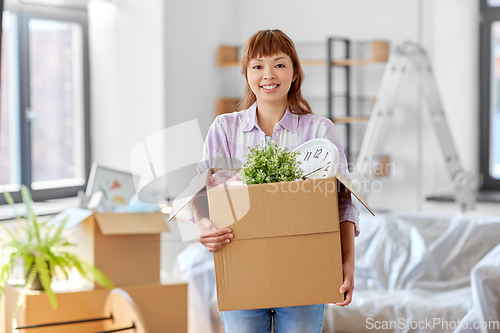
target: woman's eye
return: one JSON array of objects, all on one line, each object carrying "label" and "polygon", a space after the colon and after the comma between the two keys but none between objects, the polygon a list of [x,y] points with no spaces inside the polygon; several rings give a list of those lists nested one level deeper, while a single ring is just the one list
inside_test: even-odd
[{"label": "woman's eye", "polygon": [[278,68],[282,68],[286,67],[282,64],[279,64],[275,66]]},{"label": "woman's eye", "polygon": [[260,65],[256,65],[256,66],[251,67],[254,69],[259,69],[262,67]]}]

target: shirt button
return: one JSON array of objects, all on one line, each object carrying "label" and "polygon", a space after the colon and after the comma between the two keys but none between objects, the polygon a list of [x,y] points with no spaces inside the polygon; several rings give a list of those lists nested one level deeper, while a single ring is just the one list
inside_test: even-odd
[{"label": "shirt button", "polygon": [[280,132],[277,132],[276,135],[279,136],[280,134]]}]

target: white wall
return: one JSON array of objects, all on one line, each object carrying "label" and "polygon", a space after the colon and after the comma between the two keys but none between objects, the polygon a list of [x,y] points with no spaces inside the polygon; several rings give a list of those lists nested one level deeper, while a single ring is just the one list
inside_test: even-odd
[{"label": "white wall", "polygon": [[197,118],[204,135],[214,118],[216,97],[224,93],[223,88],[223,81],[224,71],[219,70],[215,65],[216,48],[219,44],[226,43],[233,44],[238,42],[238,1],[227,0],[197,1],[165,1],[165,68],[166,118],[165,125],[170,126]]},{"label": "white wall", "polygon": [[163,10],[164,2],[160,0],[137,1],[131,0],[121,0],[115,4],[93,2],[89,3],[89,29],[91,76],[91,132],[93,160],[110,167],[130,171],[130,150],[134,145],[145,137],[163,128],[165,121],[164,93],[165,89],[164,70],[164,19]]},{"label": "white wall", "polygon": [[[89,11],[92,87],[92,127],[93,159],[103,165],[130,171],[129,153],[132,147],[142,139],[162,129],[196,118],[204,135],[213,120],[215,101],[225,87],[221,74],[214,65],[216,48],[220,43],[235,43],[237,39],[237,10],[238,2],[229,0],[183,2],[154,0],[143,1],[121,0],[116,3],[90,3]],[[188,244],[182,243],[176,223],[168,223],[173,232],[162,235],[162,261],[163,273],[170,272],[177,254]],[[186,186],[193,175],[186,171]]]},{"label": "white wall", "polygon": [[[252,1],[213,0],[171,1],[150,0],[146,2],[122,0],[116,4],[92,3],[89,10],[92,72],[92,135],[94,160],[119,169],[129,169],[128,153],[131,147],[142,138],[160,129],[197,118],[204,135],[213,119],[215,99],[221,96],[239,96],[244,84],[238,68],[223,69],[215,67],[215,55],[218,44],[242,44],[259,29],[281,28],[297,43],[312,41],[324,41],[327,36],[345,36],[356,40],[387,39],[394,45],[407,40],[420,42],[426,47],[432,60],[446,111],[459,153],[465,167],[473,172],[478,170],[477,146],[478,136],[478,2],[468,0],[374,0],[328,1],[314,0],[306,2],[296,0]],[[389,153],[396,167],[394,175],[384,180],[382,192],[368,199],[373,206],[400,211],[433,211],[457,213],[456,205],[427,202],[423,199],[426,195],[452,189],[416,78],[412,78],[403,90],[401,100],[392,121],[392,129],[383,150]],[[384,66],[377,65],[353,70],[359,85],[352,87],[364,93],[376,95],[376,80],[381,77]],[[306,78],[304,89],[307,96],[324,96],[326,92],[324,70],[305,68]],[[500,209],[490,204],[480,204],[480,213],[500,215]],[[171,259],[179,247],[172,250]],[[344,130],[338,125],[340,135]]]}]

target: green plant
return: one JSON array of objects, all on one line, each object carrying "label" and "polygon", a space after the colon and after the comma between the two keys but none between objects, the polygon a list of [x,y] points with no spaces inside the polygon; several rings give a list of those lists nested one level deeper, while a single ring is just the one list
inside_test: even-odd
[{"label": "green plant", "polygon": [[[51,286],[51,276],[55,275],[57,267],[68,279],[68,274],[74,267],[86,280],[92,280],[101,285],[110,289],[114,288],[113,283],[99,270],[74,254],[61,250],[61,247],[73,245],[69,243],[62,233],[68,218],[63,219],[59,225],[52,224],[48,221],[39,223],[33,209],[33,202],[28,189],[23,185],[21,189],[22,198],[26,208],[26,214],[24,219],[16,215],[18,223],[13,232],[9,230],[0,224],[0,228],[5,232],[0,235],[0,297],[4,292],[11,269],[18,258],[24,259],[24,267],[26,275],[25,289],[30,289],[38,274],[42,286],[53,308],[57,308],[57,301]],[[10,194],[6,192],[5,196],[8,203],[14,207],[14,202]]]},{"label": "green plant", "polygon": [[257,184],[287,181],[293,181],[301,178],[303,173],[299,166],[301,165],[297,160],[298,152],[292,152],[285,148],[283,149],[279,148],[274,142],[270,141],[269,144],[258,145],[254,148],[249,148],[249,153],[244,156],[248,159],[243,166],[243,170],[241,176],[243,180],[246,184]]}]

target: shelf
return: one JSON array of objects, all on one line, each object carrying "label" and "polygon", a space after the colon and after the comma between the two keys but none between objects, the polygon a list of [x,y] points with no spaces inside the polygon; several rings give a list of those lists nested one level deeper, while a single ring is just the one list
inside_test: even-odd
[{"label": "shelf", "polygon": [[388,176],[390,172],[390,159],[389,155],[381,155],[379,161],[380,165],[374,174],[376,178],[381,177]]},{"label": "shelf", "polygon": [[[370,41],[371,53],[371,58],[367,59],[344,59],[331,61],[333,66],[350,66],[374,64],[387,62],[389,54],[390,45],[388,41]],[[238,46],[222,45],[218,46],[216,58],[216,63],[218,67],[232,67],[242,65],[238,56]],[[327,60],[323,59],[305,59],[300,61],[302,66],[327,66]]]},{"label": "shelf", "polygon": [[224,45],[219,45],[217,50],[216,57],[216,63],[218,67],[227,67],[240,66],[240,62],[238,58],[238,47],[234,46]]},{"label": "shelf", "polygon": [[[496,203],[500,203],[500,192],[498,191],[481,191],[475,194],[478,202]],[[455,201],[454,195],[452,193],[449,193],[445,194],[435,194],[427,196],[426,199],[428,201],[432,201],[451,202]]]},{"label": "shelf", "polygon": [[239,102],[239,98],[219,98],[216,100],[215,115],[216,116],[226,113],[230,113],[236,111],[237,106]]},{"label": "shelf", "polygon": [[333,122],[337,124],[338,123],[351,123],[366,122],[368,121],[370,117],[368,116],[350,116],[348,117],[335,117],[333,118]]}]

